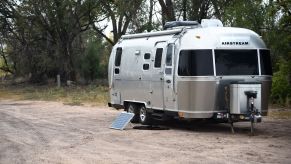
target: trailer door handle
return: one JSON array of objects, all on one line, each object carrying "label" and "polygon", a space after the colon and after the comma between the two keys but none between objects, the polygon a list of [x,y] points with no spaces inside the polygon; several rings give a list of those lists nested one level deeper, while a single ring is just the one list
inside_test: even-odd
[{"label": "trailer door handle", "polygon": [[166,80],[167,83],[171,83],[171,80]]}]

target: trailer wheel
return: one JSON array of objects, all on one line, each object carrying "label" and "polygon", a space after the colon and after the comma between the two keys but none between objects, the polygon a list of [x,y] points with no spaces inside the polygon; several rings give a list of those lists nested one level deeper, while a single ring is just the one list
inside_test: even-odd
[{"label": "trailer wheel", "polygon": [[135,116],[131,119],[131,123],[139,123],[139,111],[137,105],[136,105],[132,103],[131,103],[127,106],[126,111],[129,113],[133,113],[134,115]]},{"label": "trailer wheel", "polygon": [[148,125],[151,124],[152,120],[151,113],[149,113],[144,105],[142,105],[140,106],[139,115],[140,123],[144,125]]}]

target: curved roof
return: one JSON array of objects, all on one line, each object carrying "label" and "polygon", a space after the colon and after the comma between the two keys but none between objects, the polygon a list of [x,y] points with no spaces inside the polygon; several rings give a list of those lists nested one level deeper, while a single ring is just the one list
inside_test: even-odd
[{"label": "curved roof", "polygon": [[266,46],[259,35],[252,31],[247,29],[242,28],[228,27],[201,27],[199,28],[190,29],[186,28],[182,29],[168,30],[156,32],[144,33],[127,35],[123,35],[120,41],[116,44],[119,46],[123,46],[127,47],[138,46],[142,49],[142,47],[152,48],[157,42],[163,41],[166,42],[176,40],[180,42],[176,42],[181,49],[245,49],[266,48]]},{"label": "curved roof", "polygon": [[204,48],[211,49],[217,49],[215,48],[221,49],[219,48],[227,49],[248,48],[252,49],[253,48],[266,48],[266,47],[260,36],[254,32],[250,30],[241,28],[227,27],[208,27],[206,28],[188,29],[181,39],[181,49],[206,49]]}]

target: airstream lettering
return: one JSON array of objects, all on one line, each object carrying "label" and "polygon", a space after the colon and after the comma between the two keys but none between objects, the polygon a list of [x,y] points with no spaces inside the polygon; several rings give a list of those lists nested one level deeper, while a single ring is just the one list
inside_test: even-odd
[{"label": "airstream lettering", "polygon": [[228,27],[223,27],[219,20],[202,20],[201,24],[194,21],[188,21],[170,22],[166,24],[164,31],[137,34],[123,35],[117,44],[113,47],[109,62],[109,67],[108,72],[109,76],[110,98],[109,106],[117,108],[123,108],[127,111],[136,114],[131,122],[140,122],[143,124],[150,124],[152,119],[162,119],[168,117],[174,117],[186,119],[213,119],[222,122],[229,122],[231,123],[239,121],[250,121],[253,127],[253,123],[261,121],[261,115],[266,115],[268,110],[268,99],[271,83],[272,73],[270,57],[270,52],[266,47],[264,43],[256,33],[248,29]]},{"label": "airstream lettering", "polygon": [[248,45],[248,42],[222,42],[222,45]]}]

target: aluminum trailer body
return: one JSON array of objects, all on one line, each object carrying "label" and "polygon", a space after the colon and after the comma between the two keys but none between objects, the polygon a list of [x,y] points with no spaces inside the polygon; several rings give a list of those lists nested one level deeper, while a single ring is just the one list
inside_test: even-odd
[{"label": "aluminum trailer body", "polygon": [[156,114],[157,115],[170,113],[182,118],[211,118],[229,120],[231,115],[239,115],[232,120],[243,120],[246,116],[248,109],[248,98],[244,93],[251,90],[257,93],[253,103],[258,113],[262,115],[266,115],[268,110],[268,98],[270,91],[272,74],[272,70],[270,64],[270,52],[259,35],[252,31],[247,29],[230,27],[222,27],[222,25],[214,22],[213,24],[205,24],[189,27],[175,28],[158,32],[127,35],[122,36],[118,43],[113,47],[109,61],[108,72],[110,95],[110,99],[109,106],[117,108],[123,108],[143,117],[151,117]]}]

